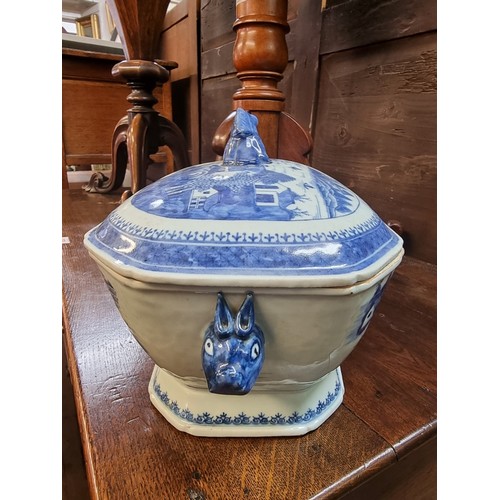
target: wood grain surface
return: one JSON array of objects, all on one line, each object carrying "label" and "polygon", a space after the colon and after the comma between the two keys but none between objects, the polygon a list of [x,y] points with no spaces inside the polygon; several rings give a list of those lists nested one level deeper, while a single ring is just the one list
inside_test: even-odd
[{"label": "wood grain surface", "polygon": [[431,263],[436,263],[436,214],[437,210],[436,125],[436,33],[429,33],[328,55],[322,58],[317,113],[313,134],[314,142],[311,165],[331,175],[353,190],[372,206],[384,220],[397,219],[403,224],[406,254]]},{"label": "wood grain surface", "polygon": [[327,0],[326,4],[328,8],[323,11],[323,26],[321,41],[320,53],[325,54],[367,45],[384,41],[406,37],[417,34],[437,30],[437,3],[432,0],[391,0],[383,2],[376,0],[355,0],[345,1]]},{"label": "wood grain surface", "polygon": [[240,87],[240,82],[233,73],[232,75],[214,78],[204,81],[201,89],[201,100],[202,104],[201,113],[201,128],[204,132],[201,136],[201,162],[213,161],[215,157],[215,153],[212,148],[212,140],[218,127],[232,111],[232,96],[236,90]]},{"label": "wood grain surface", "polygon": [[168,423],[150,403],[147,387],[154,363],[136,342],[121,318],[96,266],[81,243],[84,233],[102,220],[118,203],[119,195],[88,194],[76,188],[63,191],[63,234],[70,242],[63,245],[63,306],[68,365],[73,384],[91,497],[95,499],[273,499],[337,498],[382,472],[433,438],[436,432],[435,286],[435,267],[407,257],[399,267],[363,340],[342,366],[346,390],[344,403],[320,428],[302,437],[284,438],[198,438],[179,432]]}]

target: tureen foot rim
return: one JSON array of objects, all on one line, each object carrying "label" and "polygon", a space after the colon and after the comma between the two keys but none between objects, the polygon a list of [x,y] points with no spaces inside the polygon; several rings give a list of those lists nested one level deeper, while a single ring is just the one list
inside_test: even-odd
[{"label": "tureen foot rim", "polygon": [[340,367],[325,376],[305,390],[291,391],[275,391],[269,392],[253,391],[243,396],[224,395],[210,393],[208,389],[189,387],[175,376],[155,365],[149,384],[149,391],[151,402],[164,418],[178,430],[195,436],[206,437],[252,437],[275,436],[299,436],[315,430],[335,412],[343,400],[344,388]]}]

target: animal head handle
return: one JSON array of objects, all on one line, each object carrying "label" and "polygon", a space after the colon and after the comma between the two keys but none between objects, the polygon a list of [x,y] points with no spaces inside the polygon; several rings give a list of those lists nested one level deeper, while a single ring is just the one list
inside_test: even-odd
[{"label": "animal head handle", "polygon": [[258,133],[257,127],[258,121],[257,117],[247,112],[241,108],[237,108],[229,138],[224,151],[223,158],[223,165],[227,166],[236,165],[258,165],[262,163],[267,163],[270,161],[265,149],[264,145]]},{"label": "animal head handle", "polygon": [[252,292],[248,292],[234,319],[234,318],[222,292],[218,292],[214,320],[207,328],[204,335],[202,350],[202,365],[210,392],[219,394],[234,395],[242,395],[247,393],[252,389],[261,370],[264,358],[264,336],[262,331],[255,321],[254,302],[254,296]]}]

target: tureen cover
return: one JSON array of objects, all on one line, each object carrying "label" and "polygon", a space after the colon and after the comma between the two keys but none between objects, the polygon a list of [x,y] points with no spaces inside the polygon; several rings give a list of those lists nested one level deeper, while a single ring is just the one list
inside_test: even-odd
[{"label": "tureen cover", "polygon": [[365,202],[338,181],[311,167],[290,161],[268,158],[257,132],[255,116],[238,109],[223,161],[216,161],[190,167],[172,173],[142,189],[115,209],[104,221],[85,236],[85,243],[93,256],[122,275],[148,281],[183,284],[202,283],[220,286],[242,283],[246,286],[344,286],[370,278],[402,253],[402,241]]}]

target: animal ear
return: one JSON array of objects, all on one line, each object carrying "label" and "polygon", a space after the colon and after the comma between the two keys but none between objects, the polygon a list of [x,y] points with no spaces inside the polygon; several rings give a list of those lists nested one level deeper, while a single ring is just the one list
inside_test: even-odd
[{"label": "animal ear", "polygon": [[246,297],[239,310],[236,317],[236,333],[238,336],[245,337],[250,334],[254,327],[254,309],[253,294],[252,292],[248,292]]},{"label": "animal ear", "polygon": [[219,338],[226,338],[230,336],[234,331],[234,321],[230,310],[221,291],[218,294],[217,302],[214,319],[214,329]]}]

